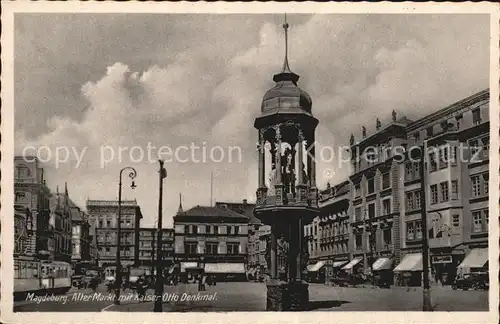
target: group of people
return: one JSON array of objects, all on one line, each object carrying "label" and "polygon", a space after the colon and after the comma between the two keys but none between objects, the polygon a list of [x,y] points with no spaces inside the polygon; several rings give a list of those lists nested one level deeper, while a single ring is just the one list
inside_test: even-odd
[{"label": "group of people", "polygon": [[206,286],[207,284],[210,286],[215,286],[216,284],[216,278],[214,275],[208,276],[205,274],[201,274],[197,276],[196,280],[198,284],[198,291],[204,291],[206,290]]}]

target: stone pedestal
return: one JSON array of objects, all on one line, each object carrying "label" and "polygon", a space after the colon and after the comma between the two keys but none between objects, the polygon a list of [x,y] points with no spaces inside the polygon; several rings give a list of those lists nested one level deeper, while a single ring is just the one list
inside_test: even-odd
[{"label": "stone pedestal", "polygon": [[300,282],[288,283],[281,281],[271,281],[267,283],[267,302],[266,311],[305,311],[309,309],[309,299],[308,284]]}]

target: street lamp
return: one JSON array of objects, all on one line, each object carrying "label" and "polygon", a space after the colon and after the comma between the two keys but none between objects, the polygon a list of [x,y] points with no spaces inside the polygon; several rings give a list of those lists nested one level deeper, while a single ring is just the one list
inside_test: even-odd
[{"label": "street lamp", "polygon": [[428,238],[427,227],[426,204],[427,195],[426,192],[426,183],[425,179],[427,172],[427,163],[425,162],[427,158],[427,142],[428,141],[424,140],[420,157],[420,167],[421,203],[421,208],[422,236],[423,280],[423,298],[422,311],[432,311],[431,298],[430,294],[429,271],[429,255]]},{"label": "street lamp", "polygon": [[157,265],[155,297],[154,312],[162,312],[162,306],[163,285],[163,276],[161,264],[162,238],[162,211],[163,185],[163,181],[167,176],[167,170],[163,167],[165,161],[159,160],[159,198],[158,209],[157,244],[157,256],[156,261]]},{"label": "street lamp", "polygon": [[116,271],[115,273],[116,277],[115,297],[114,302],[115,306],[120,304],[119,298],[120,298],[121,279],[122,281],[121,266],[120,254],[121,244],[121,207],[122,185],[122,175],[124,170],[130,170],[129,176],[132,181],[131,188],[133,189],[137,188],[133,179],[138,175],[135,169],[131,167],[126,167],[121,169],[119,175],[119,189],[118,200],[117,231],[117,238]]},{"label": "street lamp", "polygon": [[155,220],[153,230],[152,246],[151,261],[151,273],[152,277],[154,275],[155,257],[155,237],[157,234],[156,228],[157,226],[158,220]]}]

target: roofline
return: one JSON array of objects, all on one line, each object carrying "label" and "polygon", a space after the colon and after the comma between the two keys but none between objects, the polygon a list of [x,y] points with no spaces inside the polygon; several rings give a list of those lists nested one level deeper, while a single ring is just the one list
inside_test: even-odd
[{"label": "roofline", "polygon": [[435,112],[421,118],[411,123],[407,127],[407,131],[410,132],[432,122],[441,118],[449,114],[462,108],[465,108],[474,104],[482,100],[489,99],[490,95],[490,91],[488,87],[487,89],[481,91],[461,100],[456,102],[441,109]]}]

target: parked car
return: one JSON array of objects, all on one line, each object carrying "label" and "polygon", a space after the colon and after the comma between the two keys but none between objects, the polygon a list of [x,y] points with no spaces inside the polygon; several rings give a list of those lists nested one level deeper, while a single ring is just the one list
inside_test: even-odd
[{"label": "parked car", "polygon": [[489,289],[489,277],[488,272],[477,272],[473,273],[466,274],[462,277],[456,277],[452,285],[452,289],[456,290],[457,289],[467,290],[471,289],[478,290],[484,290]]}]

